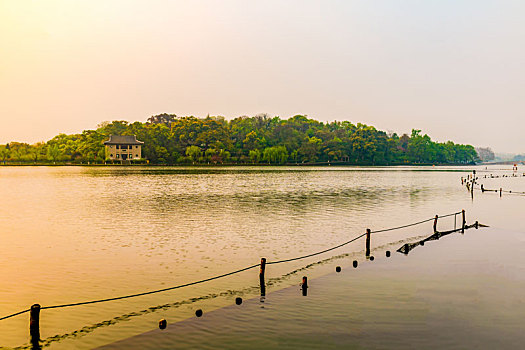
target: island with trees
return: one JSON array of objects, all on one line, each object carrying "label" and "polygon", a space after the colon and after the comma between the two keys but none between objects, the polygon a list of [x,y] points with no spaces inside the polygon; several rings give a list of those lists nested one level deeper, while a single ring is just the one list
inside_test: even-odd
[{"label": "island with trees", "polygon": [[0,146],[0,163],[8,164],[111,164],[103,143],[112,135],[136,135],[137,139],[144,142],[141,159],[132,161],[139,164],[238,164],[335,164],[368,165],[435,164],[471,164],[480,160],[474,146],[457,144],[451,141],[441,143],[432,141],[430,137],[413,128],[410,134],[389,133],[361,123],[354,124],[348,121],[321,122],[302,115],[296,115],[287,119],[260,114],[253,117],[242,116],[231,120],[211,116],[200,118],[191,116],[179,117],[173,114],[160,114],[148,118],[146,122],[115,121],[102,123],[94,130],[86,130],[78,134],[59,134],[48,141],[34,144],[11,142]]}]

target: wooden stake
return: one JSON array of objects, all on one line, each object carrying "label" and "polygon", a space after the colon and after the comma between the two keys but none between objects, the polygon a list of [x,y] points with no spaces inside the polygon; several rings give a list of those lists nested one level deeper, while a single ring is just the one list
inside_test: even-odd
[{"label": "wooden stake", "polygon": [[266,258],[261,258],[260,267],[260,277],[262,277],[264,279],[265,272]]},{"label": "wooden stake", "polygon": [[261,258],[260,269],[259,277],[260,279],[260,284],[261,296],[265,296],[265,272],[266,258]]},{"label": "wooden stake", "polygon": [[369,257],[370,255],[370,245],[371,231],[372,230],[368,229],[366,231],[366,257]]},{"label": "wooden stake", "polygon": [[306,276],[303,276],[301,285],[302,293],[303,296],[307,296],[307,291],[308,287],[307,278]]},{"label": "wooden stake", "polygon": [[33,304],[30,309],[30,332],[31,344],[32,342],[34,348],[36,344],[39,348],[40,335],[39,326],[39,318],[41,306],[38,304]]},{"label": "wooden stake", "polygon": [[466,224],[465,210],[462,210],[462,233],[464,233]]},{"label": "wooden stake", "polygon": [[433,227],[434,233],[438,232],[437,231],[437,224],[439,216],[437,215],[435,215],[435,217]]}]

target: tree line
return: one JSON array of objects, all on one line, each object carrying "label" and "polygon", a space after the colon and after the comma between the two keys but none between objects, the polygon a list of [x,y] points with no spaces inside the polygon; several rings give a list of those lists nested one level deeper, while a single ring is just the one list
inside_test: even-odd
[{"label": "tree line", "polygon": [[456,144],[450,141],[442,143],[432,141],[430,137],[413,128],[410,135],[385,132],[361,123],[354,124],[348,121],[321,122],[302,115],[297,115],[287,119],[260,114],[253,117],[243,116],[229,121],[222,117],[197,118],[192,116],[178,117],[173,114],[161,114],[150,117],[146,122],[115,121],[102,123],[94,130],[86,130],[79,134],[59,134],[48,141],[32,144],[13,142],[0,146],[0,161],[4,163],[102,164],[109,162],[103,143],[111,135],[136,135],[137,139],[144,142],[141,159],[133,162],[159,164],[243,164],[338,163],[364,165],[431,164],[468,164],[479,160],[476,150],[470,145]]}]

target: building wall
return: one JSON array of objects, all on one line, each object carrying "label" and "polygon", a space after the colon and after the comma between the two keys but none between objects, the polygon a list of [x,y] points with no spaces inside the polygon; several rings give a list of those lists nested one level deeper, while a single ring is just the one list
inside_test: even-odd
[{"label": "building wall", "polygon": [[[128,145],[128,149],[122,149],[120,146],[118,150],[116,145],[106,145],[106,158],[112,160],[122,160],[122,154],[127,154],[128,156],[127,160],[134,160],[142,158],[141,149],[142,145]],[[130,146],[132,147],[130,151]],[[129,155],[133,155],[130,157]]]}]

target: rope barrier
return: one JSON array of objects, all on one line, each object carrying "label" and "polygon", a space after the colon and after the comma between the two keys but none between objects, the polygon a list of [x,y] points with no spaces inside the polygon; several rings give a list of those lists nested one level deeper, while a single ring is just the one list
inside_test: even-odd
[{"label": "rope barrier", "polygon": [[[53,309],[69,307],[92,304],[131,298],[158,293],[190,286],[195,285],[225,277],[249,270],[259,266],[259,264],[255,264],[247,267],[223,274],[201,280],[165,288],[144,292],[109,298],[88,301],[40,307],[40,310],[49,309]],[[330,248],[317,252],[293,258],[274,261],[266,262],[267,265],[284,263],[287,262],[295,261],[322,254],[336,249],[351,243],[365,236],[366,232],[350,240]],[[377,233],[391,231],[414,226],[434,220],[436,217],[429,219],[406,225],[391,228],[374,231],[369,232],[371,233]],[[27,309],[6,316],[0,317],[0,321],[7,319],[29,312],[32,309]],[[458,214],[462,212],[457,212],[437,217],[443,218]]]},{"label": "rope barrier", "polygon": [[[435,220],[435,218],[432,218],[425,220],[414,223],[396,227],[392,228],[385,229],[373,231],[370,232],[372,233],[379,233],[391,231],[395,230],[409,227],[418,225],[424,223],[429,222]],[[461,211],[459,212],[453,213],[445,215],[439,216],[437,217],[440,218],[444,218],[463,213]]]},{"label": "rope barrier", "polygon": [[480,224],[476,221],[473,225],[466,225],[461,228],[454,228],[453,230],[438,232],[436,232],[430,236],[416,242],[403,244],[400,248],[395,251],[408,255],[410,251],[417,247],[422,245],[426,242],[430,241],[437,240],[447,235],[469,229],[474,228],[478,229],[480,227],[489,227],[486,225]]},{"label": "rope barrier", "polygon": [[504,175],[496,175],[490,174],[490,177],[489,175],[485,175],[484,174],[483,179],[488,179],[505,178],[518,178],[525,177],[525,172],[524,174],[520,174]]},{"label": "rope barrier", "polygon": [[[519,195],[525,195],[525,192],[517,191],[505,190],[501,190],[502,193],[516,194]],[[474,188],[477,190],[484,192],[500,192],[500,190],[496,190],[488,189],[481,190],[480,188]]]},{"label": "rope barrier", "polygon": [[361,235],[356,237],[351,240],[336,246],[319,252],[306,255],[300,257],[287,259],[278,261],[270,262],[265,263],[268,265],[272,264],[276,264],[298,260],[304,259],[305,258],[314,256],[333,250],[353,242],[360,238],[364,237],[367,234],[365,233]]},{"label": "rope barrier", "polygon": [[[499,191],[500,197],[504,193],[519,195],[525,196],[525,192],[520,191],[504,190],[502,188],[494,190],[495,189],[485,189],[483,184],[478,185],[479,177],[476,177],[476,172],[474,169],[472,175],[468,175],[466,179],[461,176],[461,183],[465,185],[467,189],[473,194],[473,190],[481,191],[482,193],[487,192],[493,192],[498,193]],[[513,173],[512,175],[496,175],[490,174],[490,176],[484,175],[484,179],[505,178],[512,178],[525,177],[525,173],[521,175]]]},{"label": "rope barrier", "polygon": [[27,310],[23,310],[13,314],[5,316],[0,318],[0,321],[6,319],[22,314],[30,311],[30,309],[25,309]]},{"label": "rope barrier", "polygon": [[198,281],[188,283],[166,288],[145,292],[122,296],[104,299],[95,300],[91,301],[74,303],[49,306],[41,307],[41,310],[46,309],[53,309],[58,308],[75,306],[98,303],[104,302],[124,299],[141,296],[172,290],[177,289],[184,287],[198,284],[218,279],[224,277],[242,272],[259,266],[259,263],[254,265],[250,266],[234,271],[220,275]]},{"label": "rope barrier", "polygon": [[521,195],[525,195],[525,192],[519,191],[505,190],[501,189],[501,191],[497,189],[496,190],[492,189],[489,189],[481,188],[481,186],[477,186],[477,184],[475,184],[476,186],[472,185],[475,186],[472,188],[478,191],[481,191],[482,193],[487,192],[491,192],[500,193],[498,192],[505,193]]}]

